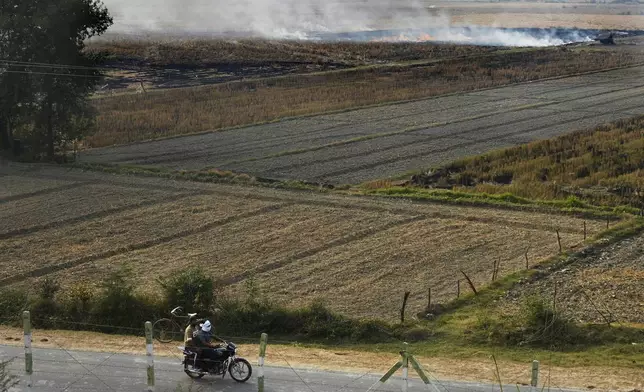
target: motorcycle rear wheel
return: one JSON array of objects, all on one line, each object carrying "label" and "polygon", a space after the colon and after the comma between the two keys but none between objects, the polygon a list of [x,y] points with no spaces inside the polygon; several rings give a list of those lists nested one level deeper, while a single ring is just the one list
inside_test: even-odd
[{"label": "motorcycle rear wheel", "polygon": [[199,372],[195,371],[193,367],[191,366],[186,362],[184,362],[184,371],[190,378],[195,379],[200,379],[204,377],[204,373]]},{"label": "motorcycle rear wheel", "polygon": [[249,362],[245,359],[241,358],[237,358],[232,362],[230,364],[228,370],[231,377],[237,382],[242,383],[247,381],[251,377],[252,373],[252,367]]}]

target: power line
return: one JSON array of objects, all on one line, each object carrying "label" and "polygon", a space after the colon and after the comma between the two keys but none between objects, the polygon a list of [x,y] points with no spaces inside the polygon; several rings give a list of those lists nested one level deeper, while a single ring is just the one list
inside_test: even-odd
[{"label": "power line", "polygon": [[0,75],[6,73],[13,74],[17,74],[40,75],[59,76],[66,77],[70,77],[91,78],[104,78],[104,75],[86,75],[72,74],[54,73],[42,72],[24,71],[10,70],[5,71],[0,71]]},{"label": "power line", "polygon": [[110,68],[100,67],[93,67],[74,65],[62,64],[50,63],[17,61],[0,59],[0,63],[6,63],[11,65],[40,68],[48,68],[65,69],[88,70],[107,70]]}]

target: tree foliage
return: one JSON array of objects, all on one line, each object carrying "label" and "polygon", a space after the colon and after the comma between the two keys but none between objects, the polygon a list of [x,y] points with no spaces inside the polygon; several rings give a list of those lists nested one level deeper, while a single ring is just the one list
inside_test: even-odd
[{"label": "tree foliage", "polygon": [[52,160],[57,149],[81,138],[91,130],[94,114],[87,98],[100,82],[103,73],[97,68],[102,59],[101,54],[84,52],[86,41],[90,38],[103,34],[113,22],[106,8],[100,0],[0,0],[0,141],[5,149],[12,148],[14,138],[18,136],[26,140],[36,155],[45,154]]}]

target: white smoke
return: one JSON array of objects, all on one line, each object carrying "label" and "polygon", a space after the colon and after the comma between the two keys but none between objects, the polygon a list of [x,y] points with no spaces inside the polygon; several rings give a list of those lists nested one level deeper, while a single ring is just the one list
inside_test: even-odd
[{"label": "white smoke", "polygon": [[[435,41],[481,45],[516,46],[545,46],[560,45],[573,41],[558,38],[553,34],[536,36],[527,32],[485,28],[464,28],[451,26],[449,15],[426,5],[419,0],[197,0],[103,0],[116,21],[111,31],[120,34],[137,34],[198,35],[202,34],[229,35],[251,35],[274,39],[319,39],[321,33],[367,32],[377,30],[389,30],[400,29],[426,32]],[[400,40],[421,40],[413,35],[405,34]],[[368,39],[358,34],[354,38],[358,40]],[[580,36],[578,41],[590,40]],[[392,41],[397,40],[397,36],[392,34]]]},{"label": "white smoke", "polygon": [[115,19],[115,24],[111,30],[122,33],[159,32],[221,33],[228,32],[252,33],[269,38],[281,38],[304,37],[311,32],[327,32],[358,31],[397,27],[402,28],[421,28],[447,22],[446,16],[432,16],[428,9],[418,0],[208,0],[103,0]]}]

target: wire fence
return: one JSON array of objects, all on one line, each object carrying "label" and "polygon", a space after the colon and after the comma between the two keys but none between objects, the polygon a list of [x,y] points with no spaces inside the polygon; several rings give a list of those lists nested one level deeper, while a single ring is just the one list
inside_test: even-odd
[{"label": "wire fence", "polygon": [[[145,343],[152,341],[151,327],[146,337],[146,328],[123,328],[109,325],[56,320],[75,329],[58,331],[46,330],[31,330],[31,321],[39,319],[26,312],[22,318],[1,318],[0,325],[16,325],[19,319],[24,322],[24,328],[11,327],[11,338],[0,343],[0,361],[8,363],[8,369],[14,374],[23,376],[18,390],[67,392],[94,391],[159,391],[180,392],[213,390],[307,392],[419,391],[424,390],[435,392],[487,392],[504,389],[500,384],[480,385],[443,381],[417,361],[404,345],[399,356],[391,354],[391,363],[353,364],[362,368],[355,372],[313,370],[324,364],[313,349],[288,351],[295,346],[291,340],[271,340],[269,345],[265,345],[265,339],[246,337],[226,337],[226,341],[241,343],[238,351],[252,363],[254,376],[242,384],[220,375],[194,380],[184,370],[184,354],[181,341],[161,342],[156,340],[150,345]],[[564,391],[551,381],[549,366],[538,387],[532,387],[533,392]],[[126,329],[127,335],[88,333],[81,330],[93,328],[121,333]],[[419,377],[407,377],[408,370],[416,371]],[[391,365],[395,366],[385,374],[382,370]],[[526,388],[517,385],[518,392],[523,392]],[[145,358],[148,349],[154,356]],[[402,376],[395,371],[402,367]],[[329,366],[340,369],[346,366]],[[93,351],[85,351],[89,346]]]}]

